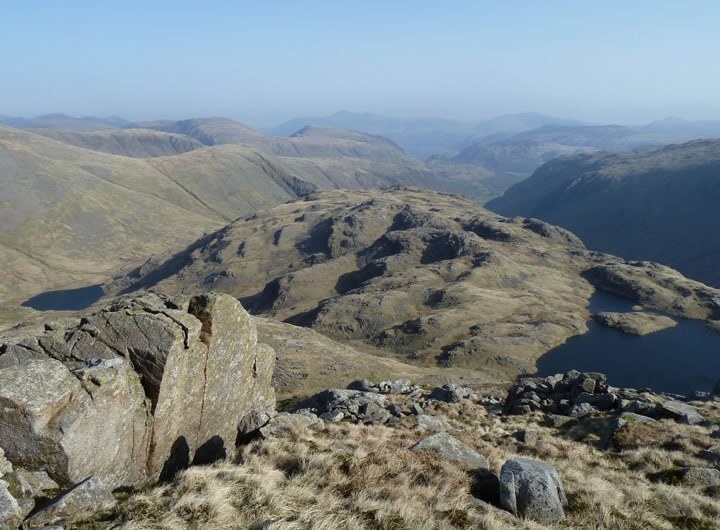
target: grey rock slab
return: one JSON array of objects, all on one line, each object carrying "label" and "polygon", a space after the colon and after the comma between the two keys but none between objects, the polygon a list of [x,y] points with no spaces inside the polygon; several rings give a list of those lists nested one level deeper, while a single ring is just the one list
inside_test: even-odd
[{"label": "grey rock slab", "polygon": [[617,418],[614,425],[615,430],[622,428],[629,424],[643,423],[641,424],[656,424],[659,422],[652,418],[638,414],[630,412],[622,412]]},{"label": "grey rock slab", "polygon": [[546,414],[543,421],[544,425],[555,428],[568,427],[577,424],[578,422],[577,418],[572,417],[563,415],[555,414]]},{"label": "grey rock slab", "polygon": [[337,422],[341,421],[345,416],[342,411],[331,411],[323,413],[319,416],[322,420],[326,421]]},{"label": "grey rock slab", "polygon": [[599,412],[599,410],[593,406],[586,402],[573,404],[568,411],[569,416],[578,418],[582,418]]},{"label": "grey rock slab", "polygon": [[681,472],[681,478],[682,482],[690,485],[705,486],[716,485],[720,484],[720,470],[714,468],[700,467],[686,467]]},{"label": "grey rock slab", "polygon": [[452,430],[453,428],[445,418],[440,416],[435,416],[427,414],[419,414],[417,417],[417,425],[413,430],[431,430],[437,432]]},{"label": "grey rock slab", "polygon": [[714,462],[720,462],[720,445],[716,445],[706,449],[700,450],[699,456],[707,460]]},{"label": "grey rock slab", "polygon": [[276,414],[274,411],[268,411],[261,409],[254,409],[243,417],[238,424],[236,445],[240,445],[245,444],[252,440],[259,432],[259,429],[266,425]]},{"label": "grey rock slab", "polygon": [[55,498],[46,506],[27,519],[24,524],[29,528],[36,528],[65,521],[70,522],[77,519],[86,517],[92,513],[116,504],[116,500],[110,491],[99,477],[90,477]]},{"label": "grey rock slab", "polygon": [[662,402],[658,406],[658,413],[661,417],[672,418],[679,422],[694,425],[700,423],[704,420],[702,416],[694,406],[679,401],[671,400]]},{"label": "grey rock slab", "polygon": [[409,449],[413,451],[424,450],[435,451],[441,456],[449,460],[461,462],[470,466],[475,469],[488,469],[488,464],[486,459],[465,444],[446,432],[440,432],[427,437],[414,445]]},{"label": "grey rock slab", "polygon": [[364,379],[360,379],[351,382],[347,387],[347,389],[357,391],[370,391],[375,385],[370,380]]},{"label": "grey rock slab", "polygon": [[500,495],[501,505],[509,511],[521,517],[530,519],[543,524],[553,524],[565,517],[563,506],[568,503],[560,477],[554,467],[548,464],[530,459],[517,458],[508,461],[501,467],[500,482]]},{"label": "grey rock slab", "polygon": [[259,431],[263,438],[278,437],[286,436],[294,431],[305,428],[312,428],[320,431],[324,430],[324,421],[312,414],[306,413],[300,414],[280,413],[263,427]]}]

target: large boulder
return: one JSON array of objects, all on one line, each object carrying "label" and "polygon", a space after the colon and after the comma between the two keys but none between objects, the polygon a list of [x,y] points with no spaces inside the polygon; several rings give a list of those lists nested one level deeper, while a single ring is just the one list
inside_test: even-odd
[{"label": "large boulder", "polygon": [[508,461],[501,467],[500,482],[500,499],[503,507],[521,517],[531,519],[542,524],[551,524],[565,517],[563,507],[567,502],[561,479],[553,466],[542,462],[521,458],[517,458]]},{"label": "large boulder", "polygon": [[254,322],[234,297],[212,293],[175,301],[155,294],[123,299],[65,329],[50,328],[42,334],[0,345],[0,439],[10,461],[23,468],[47,471],[59,484],[72,485],[92,475],[100,477],[108,487],[140,486],[159,478],[167,478],[189,462],[204,463],[224,455],[236,442],[238,421],[253,409],[274,409],[274,392],[270,385],[274,363],[274,351],[265,345],[258,345]]}]

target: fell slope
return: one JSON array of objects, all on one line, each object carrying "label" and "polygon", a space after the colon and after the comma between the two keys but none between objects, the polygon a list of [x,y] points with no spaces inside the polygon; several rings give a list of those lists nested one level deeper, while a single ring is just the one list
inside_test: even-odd
[{"label": "fell slope", "polygon": [[692,318],[720,318],[720,292],[685,279],[675,271],[644,263],[627,263],[616,257],[588,252],[572,233],[537,220],[502,218],[461,197],[406,188],[377,191],[324,191],[236,221],[163,262],[152,263],[105,286],[111,294],[153,287],[169,293],[214,290],[236,295],[250,312],[314,329],[334,339],[375,353],[422,366],[456,366],[507,375],[533,371],[535,359],[571,336],[586,332],[589,315],[586,307],[595,285],[633,299],[640,303]]},{"label": "fell slope", "polygon": [[249,145],[270,156],[281,157],[284,162],[293,167],[300,177],[323,188],[357,188],[380,187],[402,184],[418,185],[435,189],[443,189],[444,183],[422,161],[403,152],[401,148],[386,138],[330,127],[304,127],[289,138],[264,135],[228,118],[199,118],[179,121],[143,122],[134,126],[190,136],[208,146],[235,144]]},{"label": "fell slope", "polygon": [[629,258],[659,261],[679,270],[686,275],[712,285],[720,286],[720,240],[714,229],[720,221],[720,211],[717,207],[720,195],[720,140],[699,140],[684,144],[623,153],[598,153],[559,158],[541,167],[528,179],[512,187],[501,197],[490,202],[487,207],[502,214],[533,216],[565,227],[576,233],[591,247]]},{"label": "fell slope", "polygon": [[69,144],[86,149],[135,158],[166,156],[182,153],[205,147],[205,145],[187,136],[150,130],[138,129],[112,129],[89,132],[50,128],[42,129],[27,129],[31,132]]},{"label": "fell slope", "polygon": [[98,283],[120,268],[135,264],[160,251],[177,249],[239,216],[296,197],[296,189],[307,185],[288,175],[282,165],[276,166],[250,147],[234,146],[212,150],[204,149],[170,157],[139,159],[116,156],[78,148],[22,130],[0,127],[0,259],[4,272],[0,281],[0,298],[3,302],[22,301],[29,295],[73,282]]}]

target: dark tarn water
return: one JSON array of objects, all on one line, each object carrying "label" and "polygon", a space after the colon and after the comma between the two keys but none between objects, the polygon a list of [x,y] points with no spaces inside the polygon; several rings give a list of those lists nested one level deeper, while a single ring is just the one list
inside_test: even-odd
[{"label": "dark tarn water", "polygon": [[95,285],[76,289],[51,291],[39,294],[27,300],[20,305],[41,311],[52,311],[81,310],[90,306],[101,298],[104,293],[101,285]]},{"label": "dark tarn water", "polygon": [[[708,330],[701,321],[674,318],[679,322],[676,327],[643,336],[627,335],[615,329],[603,326],[592,321],[588,323],[589,333],[571,338],[564,344],[552,350],[538,360],[538,375],[543,376],[566,372],[571,369],[587,372],[595,371],[606,374],[611,385],[620,387],[649,388],[657,392],[670,392],[684,395],[694,390],[711,391],[720,377],[720,335]],[[604,311],[629,312],[634,304],[630,301],[605,292],[597,291],[590,301],[589,310],[593,313]]]}]

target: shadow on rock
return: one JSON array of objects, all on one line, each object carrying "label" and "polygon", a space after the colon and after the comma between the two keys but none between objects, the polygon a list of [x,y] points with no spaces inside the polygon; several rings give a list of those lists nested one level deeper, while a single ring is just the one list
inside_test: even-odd
[{"label": "shadow on rock", "polygon": [[497,507],[501,507],[499,493],[499,480],[497,476],[489,470],[483,469],[477,469],[470,472],[471,480],[470,492],[472,496],[485,502]]},{"label": "shadow on rock", "polygon": [[227,457],[227,452],[225,448],[223,439],[219,436],[215,435],[198,448],[195,453],[192,465],[205,465],[214,463]]},{"label": "shadow on rock", "polygon": [[190,451],[189,446],[185,437],[181,435],[173,444],[171,450],[170,455],[163,465],[159,478],[159,482],[168,482],[172,480],[178,472],[190,466]]}]

